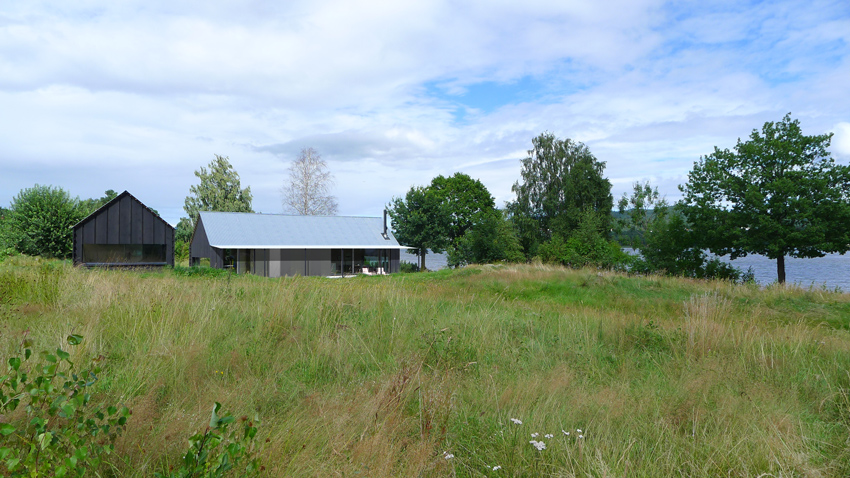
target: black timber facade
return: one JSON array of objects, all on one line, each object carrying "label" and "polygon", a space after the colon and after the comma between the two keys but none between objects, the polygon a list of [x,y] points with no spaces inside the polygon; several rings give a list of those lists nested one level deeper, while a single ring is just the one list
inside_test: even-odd
[{"label": "black timber facade", "polygon": [[96,266],[117,266],[146,267],[174,265],[174,228],[128,192],[125,191],[81,221],[73,227],[73,261],[75,265]]}]

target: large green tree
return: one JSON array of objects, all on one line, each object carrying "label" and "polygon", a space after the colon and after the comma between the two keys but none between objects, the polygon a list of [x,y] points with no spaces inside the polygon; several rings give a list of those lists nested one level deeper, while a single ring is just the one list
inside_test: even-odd
[{"label": "large green tree", "polygon": [[252,212],[252,196],[249,187],[242,189],[239,176],[227,158],[216,154],[215,159],[208,164],[209,170],[203,166],[193,174],[200,179],[200,183],[190,187],[190,195],[185,198],[184,209],[189,218],[182,218],[178,226],[185,230],[189,226],[193,231],[200,211]]},{"label": "large green tree", "polygon": [[696,162],[686,185],[680,187],[684,194],[684,213],[692,227],[696,229],[702,246],[719,255],[730,254],[732,259],[750,254],[761,254],[776,260],[778,282],[785,283],[785,257],[812,258],[835,252],[845,253],[850,247],[850,167],[836,163],[828,151],[832,134],[807,136],[802,133],[798,120],[792,120],[789,112],[780,122],[765,122],[761,132],[753,130],[748,141],[739,140],[733,150],[715,148],[714,152]]},{"label": "large green tree", "polygon": [[72,226],[87,216],[90,212],[89,208],[83,205],[78,198],[72,198],[68,192],[59,187],[45,186],[36,184],[34,187],[21,190],[11,203],[7,218],[8,238],[14,248],[23,254],[62,258],[67,258],[71,254],[73,241]]},{"label": "large green tree", "polygon": [[419,270],[426,270],[425,257],[428,250],[437,253],[444,252],[449,243],[448,238],[448,231],[451,222],[449,210],[439,196],[429,187],[419,187],[411,187],[404,198],[394,198],[388,208],[388,213],[391,218],[391,226],[399,243],[410,248],[411,253],[418,255],[420,259]]},{"label": "large green tree", "polygon": [[607,236],[613,203],[610,181],[603,176],[605,163],[596,159],[585,144],[568,139],[562,140],[547,132],[532,140],[533,147],[522,161],[521,180],[515,183],[511,189],[518,197],[508,208],[520,231],[522,241],[527,254],[532,255],[538,244],[550,239],[555,233],[565,238],[578,228],[584,214],[589,210],[598,213],[600,232]]},{"label": "large green tree", "polygon": [[447,238],[450,244],[454,244],[472,227],[483,220],[495,211],[495,203],[492,196],[480,180],[472,178],[466,174],[458,172],[447,178],[440,175],[434,178],[431,183],[430,189],[443,204],[449,214],[449,222],[447,230]]}]

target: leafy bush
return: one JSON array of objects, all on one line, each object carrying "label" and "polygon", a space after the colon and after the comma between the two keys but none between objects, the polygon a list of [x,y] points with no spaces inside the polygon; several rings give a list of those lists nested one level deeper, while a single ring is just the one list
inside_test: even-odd
[{"label": "leafy bush", "polygon": [[180,263],[188,260],[190,252],[190,247],[189,243],[175,238],[174,247],[174,254],[175,262]]},{"label": "leafy bush", "polygon": [[219,415],[222,405],[216,401],[213,408],[209,425],[204,432],[193,435],[189,440],[189,449],[183,457],[183,465],[177,470],[171,469],[168,474],[155,473],[156,478],[215,478],[226,476],[231,470],[240,477],[253,476],[263,470],[256,455],[257,417],[252,421],[245,417],[240,418],[241,429],[229,431],[229,427],[237,420],[231,414]]},{"label": "leafy bush", "polygon": [[400,272],[403,273],[408,273],[419,272],[420,267],[416,264],[411,263],[402,261],[401,263],[400,261]]},{"label": "leafy bush", "polygon": [[696,232],[690,230],[680,214],[672,214],[668,216],[658,217],[653,223],[653,227],[645,237],[646,241],[640,250],[642,257],[636,259],[631,270],[638,273],[648,273],[663,272],[667,274],[695,278],[710,278],[727,280],[738,282],[750,278],[753,274],[743,275],[740,270],[716,258],[709,258],[705,252],[694,246],[695,242],[693,236]]},{"label": "leafy bush", "polygon": [[512,222],[507,219],[502,211],[495,210],[488,213],[482,213],[480,221],[472,226],[453,244],[448,249],[448,265],[454,267],[473,263],[482,264],[500,262],[521,262],[525,259],[519,239]]},{"label": "leafy bush", "polygon": [[87,206],[83,205],[78,198],[71,198],[68,192],[61,188],[36,184],[33,188],[24,189],[13,199],[6,222],[8,227],[6,240],[20,252],[27,255],[66,258],[72,253],[72,226],[81,220],[90,212]]},{"label": "leafy bush", "polygon": [[619,244],[605,239],[600,232],[600,220],[598,214],[592,211],[586,211],[578,228],[566,239],[555,233],[552,238],[539,246],[538,253],[544,262],[556,263],[576,268],[590,266],[608,269],[625,269],[631,260],[630,256],[623,252]]},{"label": "leafy bush", "polygon": [[[9,358],[6,374],[0,377],[0,414],[11,421],[0,424],[0,461],[6,469],[6,476],[19,477],[49,476],[62,477],[90,476],[114,450],[114,441],[124,430],[130,411],[125,407],[112,406],[96,407],[88,390],[96,382],[101,369],[98,364],[102,357],[92,360],[86,368],[78,371],[68,352],[58,348],[54,354],[44,351],[36,355],[32,354],[32,341],[24,340],[19,355]],[[79,345],[83,337],[72,335],[66,339],[71,346]],[[19,407],[24,409],[24,417],[14,413]],[[31,361],[35,356],[40,359],[36,365]]]}]

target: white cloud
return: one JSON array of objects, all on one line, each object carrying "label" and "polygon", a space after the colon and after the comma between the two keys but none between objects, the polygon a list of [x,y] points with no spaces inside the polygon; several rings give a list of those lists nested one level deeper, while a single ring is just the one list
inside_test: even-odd
[{"label": "white cloud", "polygon": [[[481,179],[500,203],[513,198],[509,187],[519,178],[519,162],[535,136],[544,131],[586,142],[606,166],[617,196],[636,178],[650,178],[672,196],[696,159],[716,146],[731,147],[736,139],[792,110],[806,131],[824,131],[835,125],[834,154],[847,156],[850,60],[850,7],[840,0],[818,0],[809,6],[780,2],[771,9],[732,2],[667,3],[656,0],[601,2],[385,2],[371,1],[279,2],[151,1],[109,2],[86,0],[79,2],[13,2],[0,5],[0,141],[0,204],[6,204],[19,190],[37,182],[60,185],[84,197],[99,196],[106,189],[127,189],[175,222],[196,169],[217,154],[227,155],[255,195],[255,210],[280,211],[279,187],[288,161],[305,145],[319,149],[337,177],[337,193],[343,214],[378,214],[384,204],[413,185],[461,170]],[[485,81],[510,85],[531,76],[542,90],[530,100],[494,99],[495,108],[483,110],[465,106],[458,95]],[[468,112],[461,121],[454,114],[461,109]]]},{"label": "white cloud", "polygon": [[831,150],[840,158],[846,160],[850,159],[850,122],[841,122],[834,126],[833,130],[834,134],[831,145]]}]

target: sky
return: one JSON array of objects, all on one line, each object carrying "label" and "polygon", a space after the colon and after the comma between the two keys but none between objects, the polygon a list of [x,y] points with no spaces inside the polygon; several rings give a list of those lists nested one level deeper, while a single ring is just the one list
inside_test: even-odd
[{"label": "sky", "polygon": [[335,178],[334,192],[342,215],[379,216],[387,203],[437,176],[462,172],[482,181],[500,206],[516,198],[511,191],[533,138],[545,132],[585,143],[605,168],[616,201],[636,181],[649,181],[673,202],[695,161],[717,148],[730,148],[768,121],[780,121],[789,111],[808,135],[834,133],[830,150],[838,163],[850,164],[850,0],[767,1],[702,1],[610,0],[606,2],[548,1],[260,1],[173,0],[75,1],[3,0],[0,4],[0,205],[7,207],[21,190],[37,184],[58,186],[81,198],[100,197],[106,189],[127,190],[174,225],[184,215],[183,204],[198,170],[220,155],[229,157],[244,186],[250,186],[256,212],[282,213],[282,192],[289,164],[303,148],[312,147],[323,156]]}]

